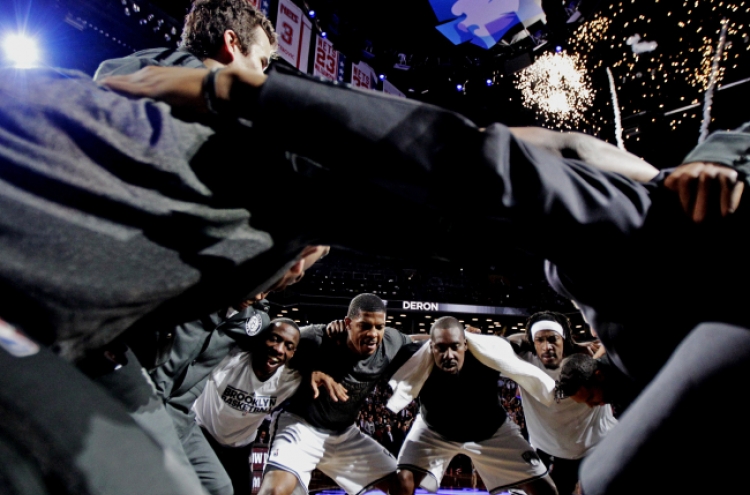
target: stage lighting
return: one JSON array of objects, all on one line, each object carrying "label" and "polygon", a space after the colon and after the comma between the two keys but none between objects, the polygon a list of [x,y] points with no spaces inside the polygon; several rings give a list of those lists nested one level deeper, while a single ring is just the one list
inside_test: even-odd
[{"label": "stage lighting", "polygon": [[32,38],[23,34],[11,34],[6,36],[3,42],[3,47],[5,54],[5,58],[11,62],[14,67],[19,68],[28,68],[36,66],[39,60],[39,52],[37,46],[36,41]]}]

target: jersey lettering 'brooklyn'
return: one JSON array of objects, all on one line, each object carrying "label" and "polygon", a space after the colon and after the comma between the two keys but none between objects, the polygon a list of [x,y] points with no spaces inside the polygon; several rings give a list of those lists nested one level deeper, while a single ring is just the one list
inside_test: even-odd
[{"label": "jersey lettering 'brooklyn'", "polygon": [[251,413],[269,413],[274,407],[278,397],[262,396],[256,396],[230,386],[228,384],[221,397],[224,402],[231,407],[240,411]]}]

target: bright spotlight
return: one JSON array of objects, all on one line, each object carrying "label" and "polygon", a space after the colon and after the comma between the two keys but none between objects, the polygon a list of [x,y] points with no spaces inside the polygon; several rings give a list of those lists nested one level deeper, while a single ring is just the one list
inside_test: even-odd
[{"label": "bright spotlight", "polygon": [[3,42],[3,47],[6,59],[10,60],[13,65],[17,68],[28,68],[36,66],[39,60],[39,53],[36,42],[34,39],[23,34],[12,34],[6,36]]}]

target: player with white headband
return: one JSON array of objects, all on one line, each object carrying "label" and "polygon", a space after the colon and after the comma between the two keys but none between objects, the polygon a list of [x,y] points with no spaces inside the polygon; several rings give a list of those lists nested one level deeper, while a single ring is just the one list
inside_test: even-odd
[{"label": "player with white headband", "polygon": [[[550,473],[560,495],[568,495],[574,492],[578,479],[578,469],[584,457],[605,435],[617,423],[608,404],[592,408],[568,398],[561,399],[549,406],[541,403],[519,386],[530,441],[542,460],[548,467],[553,466]],[[571,339],[570,322],[565,315],[553,312],[538,312],[528,319],[525,333],[513,335],[509,338],[520,358],[538,367],[555,380],[559,379],[561,370],[560,365],[563,358],[579,350]]]}]

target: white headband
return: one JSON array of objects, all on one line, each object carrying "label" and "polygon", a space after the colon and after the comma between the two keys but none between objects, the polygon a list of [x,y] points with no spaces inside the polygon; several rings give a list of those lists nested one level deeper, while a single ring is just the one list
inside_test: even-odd
[{"label": "white headband", "polygon": [[533,323],[530,329],[532,340],[534,339],[537,332],[544,330],[549,330],[553,331],[557,333],[564,338],[564,334],[562,325],[555,321],[549,320],[543,320]]}]

